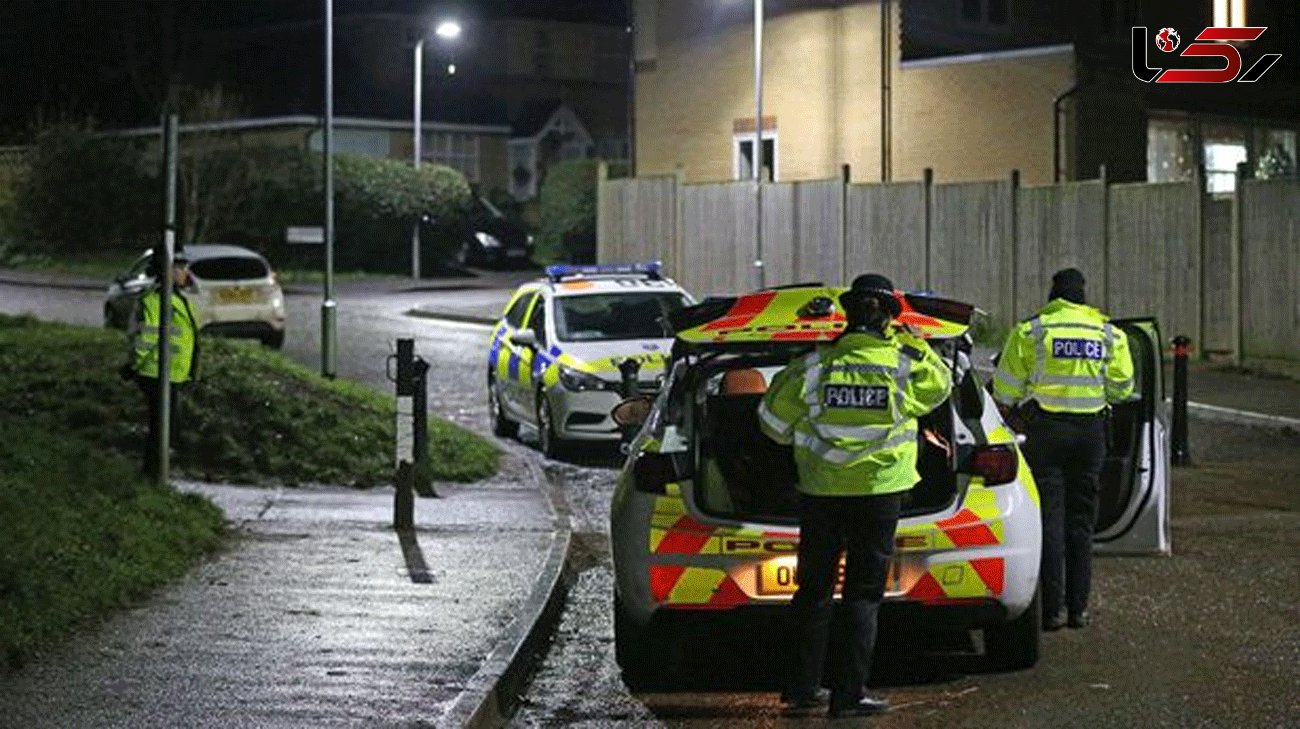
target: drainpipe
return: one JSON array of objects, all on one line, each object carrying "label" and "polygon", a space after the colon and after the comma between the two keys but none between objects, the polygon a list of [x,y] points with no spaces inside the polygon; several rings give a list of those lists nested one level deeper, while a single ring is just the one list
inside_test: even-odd
[{"label": "drainpipe", "polygon": [[881,50],[880,70],[881,126],[881,182],[890,182],[892,177],[892,35],[891,0],[882,0],[880,11],[881,26],[880,30],[881,36],[880,42]]},{"label": "drainpipe", "polygon": [[1061,121],[1061,105],[1064,100],[1077,94],[1081,89],[1081,85],[1077,80],[1069,89],[1055,97],[1053,103],[1054,145],[1054,183],[1061,183],[1062,172],[1061,168],[1062,164],[1061,141],[1062,128]]}]

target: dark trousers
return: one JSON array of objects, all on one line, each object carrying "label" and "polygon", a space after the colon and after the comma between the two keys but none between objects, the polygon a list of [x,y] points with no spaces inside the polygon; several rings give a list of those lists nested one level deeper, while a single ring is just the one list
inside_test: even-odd
[{"label": "dark trousers", "polygon": [[[148,414],[148,431],[143,446],[142,472],[152,478],[157,478],[159,467],[159,449],[157,443],[161,425],[161,412],[158,401],[160,390],[159,379],[137,376],[136,382],[144,398]],[[180,401],[183,385],[172,385],[170,389],[169,416],[170,443],[174,448],[177,439]]]},{"label": "dark trousers", "polygon": [[1050,618],[1059,614],[1063,604],[1071,614],[1078,614],[1088,607],[1092,567],[1092,542],[1098,511],[1099,479],[1106,451],[1105,418],[1040,414],[1029,424],[1026,455],[1040,492],[1043,528],[1042,562],[1040,574],[1044,618]]},{"label": "dark trousers", "polygon": [[841,552],[846,553],[842,602],[847,631],[844,666],[835,672],[831,684],[833,705],[849,705],[861,698],[869,675],[875,641],[878,609],[882,599],[902,501],[901,493],[872,496],[848,497],[821,497],[800,494],[800,536],[797,574],[798,588],[792,602],[796,656],[793,675],[785,693],[794,699],[811,696],[821,684],[833,612],[833,594]]}]

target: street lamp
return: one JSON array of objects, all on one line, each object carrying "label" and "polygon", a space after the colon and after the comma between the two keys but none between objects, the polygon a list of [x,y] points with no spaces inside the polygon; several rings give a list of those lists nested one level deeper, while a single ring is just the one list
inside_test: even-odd
[{"label": "street lamp", "polygon": [[[414,49],[413,128],[413,168],[418,171],[421,163],[422,119],[422,92],[423,58],[425,36],[422,32],[417,39]],[[412,239],[411,262],[412,278],[420,279],[420,220],[413,224]],[[449,41],[459,38],[461,27],[457,21],[450,19],[439,21],[434,30],[436,37]],[[454,64],[448,66],[449,73],[454,74]]]}]

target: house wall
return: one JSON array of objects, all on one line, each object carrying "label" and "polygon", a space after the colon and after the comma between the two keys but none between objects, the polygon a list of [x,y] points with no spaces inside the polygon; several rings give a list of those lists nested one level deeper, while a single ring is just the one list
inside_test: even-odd
[{"label": "house wall", "polygon": [[[1052,99],[1073,84],[1074,56],[1067,50],[995,61],[910,63],[900,67],[896,42],[892,76],[892,178],[919,179],[925,167],[934,167],[936,180],[950,181],[998,178],[1019,167],[1025,182],[1051,182],[1053,159]],[[866,0],[825,7],[779,6],[768,13],[764,30],[764,128],[774,122],[777,139],[777,180],[793,180],[838,177],[842,163],[850,164],[853,181],[881,180],[880,2]],[[638,4],[638,20],[653,12],[653,31],[637,35],[636,116],[638,174],[671,174],[680,164],[688,181],[732,179],[736,130],[754,129],[752,14],[747,3],[696,3],[688,0],[644,0]],[[898,2],[892,8],[895,35],[900,27]]]}]

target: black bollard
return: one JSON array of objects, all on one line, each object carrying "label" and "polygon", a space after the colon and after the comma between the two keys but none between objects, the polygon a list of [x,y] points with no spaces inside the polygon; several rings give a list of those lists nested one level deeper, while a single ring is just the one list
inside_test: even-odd
[{"label": "black bollard", "polygon": [[428,474],[430,465],[427,400],[427,376],[430,366],[423,358],[415,356],[413,366],[413,431],[414,461],[417,478],[414,485],[415,490],[423,497],[433,497],[437,496],[432,484],[432,479]]},{"label": "black bollard", "polygon": [[396,370],[396,458],[397,468],[394,501],[394,528],[400,531],[414,529],[413,516],[415,470],[414,443],[415,438],[414,427],[415,373],[414,342],[412,338],[397,339]]},{"label": "black bollard", "polygon": [[1190,339],[1183,335],[1178,335],[1172,340],[1173,348],[1173,399],[1171,459],[1174,466],[1190,466],[1188,439],[1187,408],[1188,399],[1187,392],[1187,364]]}]

